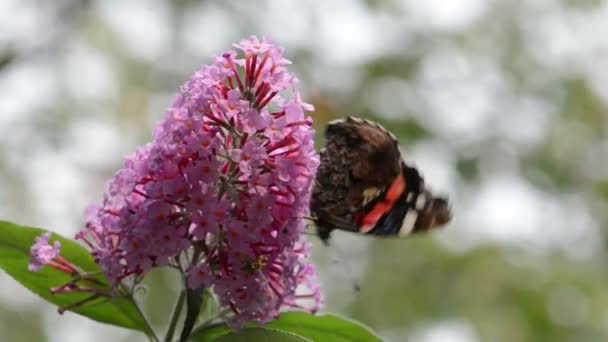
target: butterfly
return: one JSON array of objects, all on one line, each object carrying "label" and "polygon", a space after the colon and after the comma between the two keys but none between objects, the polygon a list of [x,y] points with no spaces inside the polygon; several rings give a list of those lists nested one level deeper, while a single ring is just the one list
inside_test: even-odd
[{"label": "butterfly", "polygon": [[345,118],[329,122],[325,132],[326,144],[320,151],[320,164],[316,175],[311,197],[310,208],[319,238],[327,244],[332,231],[336,229],[369,235],[403,237],[442,226],[451,220],[452,215],[447,198],[435,196],[425,188],[424,180],[416,168],[410,166],[402,159],[398,142],[394,135],[377,123],[353,117]]}]

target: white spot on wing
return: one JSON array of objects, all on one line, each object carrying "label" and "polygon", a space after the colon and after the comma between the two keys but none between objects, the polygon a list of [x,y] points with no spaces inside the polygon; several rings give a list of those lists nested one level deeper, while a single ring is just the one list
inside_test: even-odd
[{"label": "white spot on wing", "polygon": [[339,119],[336,119],[329,122],[328,123],[327,125],[330,126],[340,124],[345,122],[347,121],[343,118]]},{"label": "white spot on wing", "polygon": [[413,199],[413,193],[411,192],[407,194],[406,201],[407,203],[411,203],[411,202]]},{"label": "white spot on wing", "polygon": [[408,210],[402,222],[402,224],[399,231],[399,236],[402,237],[408,236],[412,231],[413,230],[418,217],[418,213],[414,210]]},{"label": "white spot on wing", "polygon": [[360,118],[356,117],[348,117],[349,120],[359,123],[361,123],[364,121]]},{"label": "white spot on wing", "polygon": [[416,200],[415,206],[418,211],[421,211],[424,207],[426,203],[426,195],[423,193],[419,195],[418,196]]}]

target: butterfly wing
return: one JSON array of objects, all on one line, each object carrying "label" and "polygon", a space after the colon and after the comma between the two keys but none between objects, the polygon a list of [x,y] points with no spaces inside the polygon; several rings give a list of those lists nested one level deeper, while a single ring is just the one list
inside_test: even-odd
[{"label": "butterfly wing", "polygon": [[356,214],[361,212],[365,206],[377,199],[390,183],[400,173],[400,155],[397,142],[391,134],[379,125],[371,122],[349,117],[345,119],[331,122],[327,126],[325,134],[326,142],[325,146],[320,152],[320,163],[313,188],[311,200],[311,212],[316,218],[317,231],[322,240],[327,240],[332,229],[339,229],[357,232],[361,229],[356,222]]},{"label": "butterfly wing", "polygon": [[416,169],[407,165],[402,161],[397,142],[393,135],[381,126],[372,122],[349,117],[329,123],[325,132],[326,144],[320,153],[321,161],[316,177],[311,199],[311,211],[314,216],[318,235],[326,243],[332,230],[337,229],[373,235],[403,236],[433,228],[450,221],[451,213],[446,199],[435,197],[424,188],[424,181]]},{"label": "butterfly wing", "polygon": [[[448,222],[451,218],[451,211],[448,204],[447,199],[435,196],[429,191],[425,189],[423,180],[416,168],[410,167],[403,163],[402,166],[403,171],[402,176],[406,185],[398,198],[382,214],[377,221],[367,223],[374,224],[372,228],[365,232],[366,234],[377,235],[398,235],[402,237],[415,233],[429,230],[440,226]],[[374,213],[380,207],[377,203],[366,215],[368,217]]]}]

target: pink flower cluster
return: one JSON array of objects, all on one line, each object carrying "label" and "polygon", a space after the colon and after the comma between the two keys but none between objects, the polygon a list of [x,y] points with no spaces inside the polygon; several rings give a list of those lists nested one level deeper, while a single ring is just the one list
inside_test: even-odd
[{"label": "pink flower cluster", "polygon": [[[102,203],[90,207],[87,213],[87,227],[76,236],[89,245],[95,258],[113,285],[128,277],[136,282],[152,267],[168,265],[185,270],[189,288],[212,287],[222,306],[232,312],[231,324],[238,326],[247,321],[266,322],[275,317],[283,306],[299,307],[301,298],[309,298],[313,312],[322,302],[314,267],[308,263],[308,245],[301,237],[305,224],[304,216],[308,214],[310,189],[319,161],[313,145],[312,120],[303,113],[314,108],[302,101],[295,87],[297,79],[285,69],[290,62],[283,58],[283,50],[267,39],[252,37],[234,45],[245,55],[240,58],[235,51],[228,51],[194,74],[185,85],[155,130],[153,142],[139,149],[125,161],[125,165],[111,180]],[[297,290],[299,285],[306,285],[308,291]]]},{"label": "pink flower cluster", "polygon": [[52,234],[48,232],[41,236],[37,237],[34,244],[32,246],[30,252],[30,261],[28,266],[28,270],[32,272],[37,272],[41,270],[43,266],[50,263],[59,256],[60,244],[59,240],[54,242],[53,246],[49,246],[49,240]]}]

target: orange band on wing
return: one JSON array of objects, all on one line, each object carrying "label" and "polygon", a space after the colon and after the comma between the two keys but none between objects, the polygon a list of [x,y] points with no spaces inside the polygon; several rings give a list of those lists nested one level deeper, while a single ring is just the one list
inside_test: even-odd
[{"label": "orange band on wing", "polygon": [[390,211],[397,199],[402,195],[406,187],[405,179],[401,173],[392,183],[386,193],[385,197],[375,205],[369,213],[363,217],[360,223],[361,224],[360,233],[368,233],[377,223],[383,215]]}]

